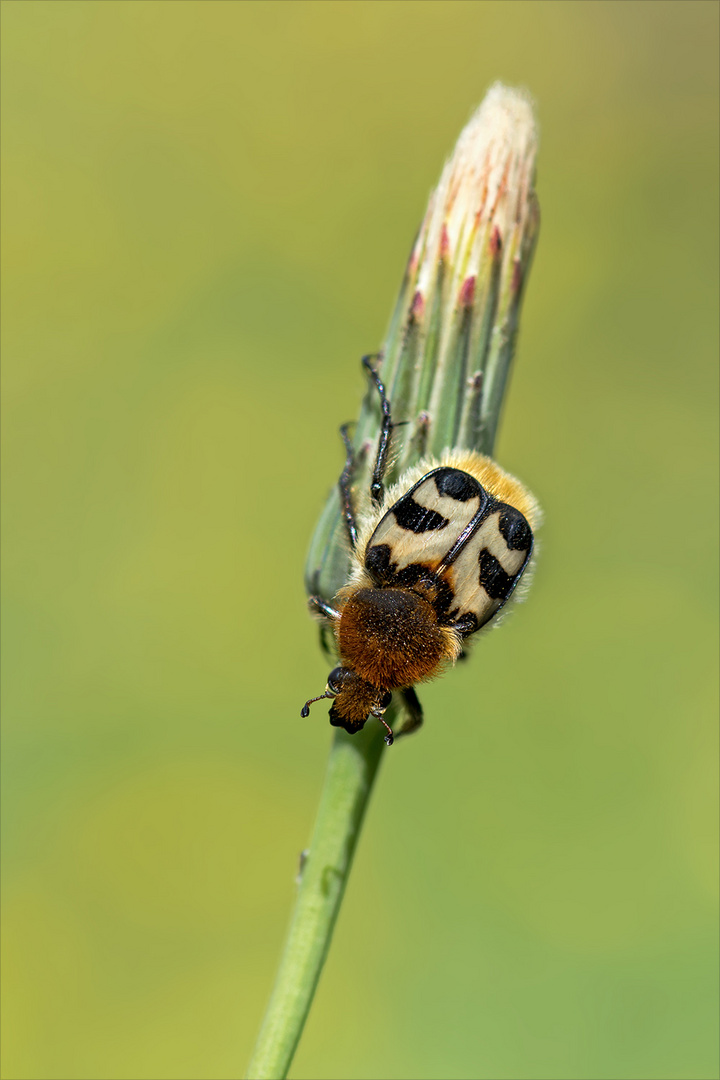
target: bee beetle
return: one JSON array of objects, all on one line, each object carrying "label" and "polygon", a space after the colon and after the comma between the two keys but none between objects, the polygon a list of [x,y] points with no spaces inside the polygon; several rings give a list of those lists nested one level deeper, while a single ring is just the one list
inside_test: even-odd
[{"label": "bee beetle", "polygon": [[401,693],[408,718],[398,735],[417,730],[424,716],[413,685],[436,677],[463,653],[466,640],[492,621],[510,599],[531,560],[540,511],[536,500],[519,481],[502,470],[492,459],[472,451],[444,451],[438,460],[427,458],[403,474],[397,483],[386,491],[383,483],[392,432],[391,407],[378,374],[367,356],[362,360],[379,394],[382,407],[382,424],[366,508],[356,515],[351,484],[355,461],[346,426],[340,429],[346,448],[346,463],[339,484],[344,519],[352,553],[352,569],[349,581],[331,603],[316,594],[309,599],[310,610],[328,623],[334,635],[341,663],[330,672],[324,694],[305,702],[300,714],[307,718],[312,702],[331,698],[330,723],[352,734],[361,730],[370,716],[377,717],[387,729],[386,744],[391,745],[395,736],[383,717],[395,691]]}]

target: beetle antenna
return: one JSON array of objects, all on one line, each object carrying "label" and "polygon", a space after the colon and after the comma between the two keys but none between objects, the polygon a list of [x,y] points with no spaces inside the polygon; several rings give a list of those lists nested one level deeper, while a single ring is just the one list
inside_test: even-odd
[{"label": "beetle antenna", "polygon": [[301,709],[301,717],[306,719],[309,714],[311,704],[319,700],[326,698],[333,699],[335,695],[327,691],[323,693],[323,694],[308,700]]}]

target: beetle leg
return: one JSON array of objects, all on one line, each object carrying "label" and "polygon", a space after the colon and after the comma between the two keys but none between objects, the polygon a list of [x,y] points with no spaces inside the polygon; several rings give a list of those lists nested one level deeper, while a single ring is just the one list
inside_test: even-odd
[{"label": "beetle leg", "polygon": [[355,461],[352,445],[348,433],[348,424],[344,424],[339,428],[346,452],[346,458],[344,467],[338,482],[341,497],[343,514],[351,547],[354,551],[356,546],[358,533],[357,524],[352,498],[351,484]]},{"label": "beetle leg", "polygon": [[421,705],[413,687],[409,687],[402,690],[401,693],[407,716],[405,723],[396,736],[397,737],[409,734],[417,730],[423,724],[423,713]]},{"label": "beetle leg", "polygon": [[370,491],[372,502],[376,505],[381,504],[384,496],[384,486],[383,481],[387,465],[392,425],[390,402],[386,396],[385,388],[377,372],[370,361],[377,356],[366,355],[362,359],[362,363],[369,373],[380,396],[382,415],[382,420],[375,463],[372,476]]},{"label": "beetle leg", "polygon": [[318,595],[313,595],[308,598],[308,605],[312,613],[320,615],[332,623],[340,619],[340,612],[335,609]]}]

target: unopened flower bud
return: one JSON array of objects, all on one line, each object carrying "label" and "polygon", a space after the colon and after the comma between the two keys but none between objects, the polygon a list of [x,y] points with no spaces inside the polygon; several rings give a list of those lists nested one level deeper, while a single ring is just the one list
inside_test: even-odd
[{"label": "unopened flower bud", "polygon": [[[386,480],[390,483],[425,456],[438,456],[446,448],[469,449],[491,454],[516,337],[521,299],[538,232],[539,212],[533,185],[538,137],[531,100],[524,92],[494,84],[461,134],[429,203],[409,260],[386,340],[375,364],[392,405],[394,425]],[[338,490],[335,486],[318,523],[307,560],[306,579],[308,591],[331,597],[348,578],[349,554]],[[359,492],[367,489],[381,420],[377,390],[369,386],[354,433],[355,483]]]}]

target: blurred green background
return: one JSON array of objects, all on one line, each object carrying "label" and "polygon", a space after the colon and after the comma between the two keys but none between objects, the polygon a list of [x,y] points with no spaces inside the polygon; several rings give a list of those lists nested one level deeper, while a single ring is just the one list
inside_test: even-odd
[{"label": "blurred green background", "polygon": [[301,722],[300,703],[323,688],[327,671],[303,602],[302,567],[313,524],[343,459],[336,427],[355,414],[364,388],[358,357],[380,344],[425,200],[463,124],[494,78],[528,86],[538,101],[542,135],[538,183],[543,219],[497,456],[538,494],[547,512],[538,571],[528,603],[459,670],[424,690],[425,730],[386,755],[322,984],[291,1075],[299,1078],[703,1078],[716,1076],[716,476],[718,4],[710,2],[16,2],[3,3],[4,441],[4,1078],[231,1078],[243,1073],[270,990],[294,891],[298,854],[309,838],[332,732],[321,708]]}]

